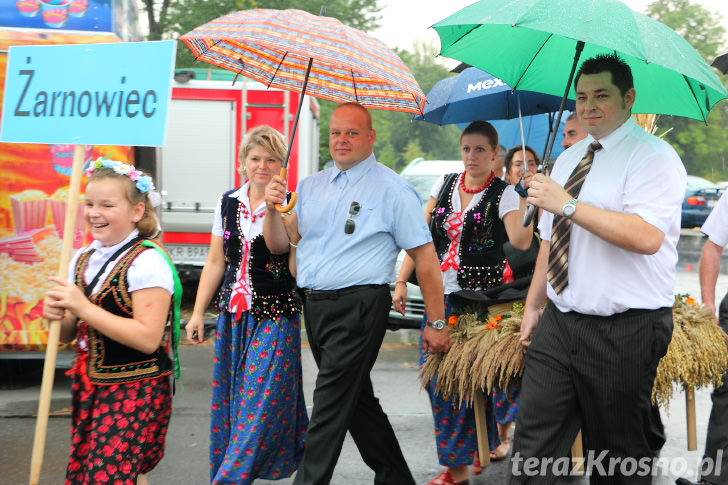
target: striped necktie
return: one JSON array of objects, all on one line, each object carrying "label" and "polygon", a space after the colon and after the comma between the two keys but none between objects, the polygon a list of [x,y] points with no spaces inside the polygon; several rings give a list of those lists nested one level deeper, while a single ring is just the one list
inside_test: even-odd
[{"label": "striped necktie", "polygon": [[[568,284],[568,254],[570,238],[571,220],[561,215],[554,215],[547,274],[547,278],[556,293],[560,294]],[[573,171],[564,186],[565,190],[574,198],[578,198],[581,189],[587,175],[592,166],[594,156],[594,152],[602,148],[598,141],[592,141],[585,155]]]}]

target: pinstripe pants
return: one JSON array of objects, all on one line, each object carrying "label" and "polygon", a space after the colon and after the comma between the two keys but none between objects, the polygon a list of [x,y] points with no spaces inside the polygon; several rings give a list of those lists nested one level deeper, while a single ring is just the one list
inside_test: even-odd
[{"label": "pinstripe pants", "polygon": [[577,433],[581,427],[586,462],[585,468],[592,484],[651,484],[651,475],[636,476],[642,469],[632,469],[637,463],[652,466],[652,454],[645,430],[645,420],[650,410],[650,398],[658,363],[667,350],[672,334],[672,309],[632,310],[606,317],[585,315],[574,312],[563,313],[549,302],[536,329],[526,355],[519,412],[517,418],[510,474],[510,484],[554,484],[558,476],[569,472],[568,459],[558,458],[567,456]]}]

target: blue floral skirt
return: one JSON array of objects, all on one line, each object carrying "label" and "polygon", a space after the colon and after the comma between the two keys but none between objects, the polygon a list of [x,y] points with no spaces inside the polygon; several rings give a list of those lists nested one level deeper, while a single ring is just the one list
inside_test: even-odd
[{"label": "blue floral skirt", "polygon": [[233,323],[230,312],[222,312],[218,319],[212,385],[210,452],[210,476],[212,484],[251,484],[255,478],[278,479],[288,477],[296,470],[303,455],[308,418],[303,395],[300,350],[300,316],[255,322],[249,312],[242,313],[241,322]]}]

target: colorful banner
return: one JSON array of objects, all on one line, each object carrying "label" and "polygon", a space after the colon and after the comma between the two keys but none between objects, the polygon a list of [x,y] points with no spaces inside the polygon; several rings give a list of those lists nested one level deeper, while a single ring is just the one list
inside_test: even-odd
[{"label": "colorful banner", "polygon": [[0,27],[7,27],[29,29],[65,30],[70,31],[115,34],[121,41],[135,41],[141,38],[137,19],[138,13],[134,0],[0,0]]}]

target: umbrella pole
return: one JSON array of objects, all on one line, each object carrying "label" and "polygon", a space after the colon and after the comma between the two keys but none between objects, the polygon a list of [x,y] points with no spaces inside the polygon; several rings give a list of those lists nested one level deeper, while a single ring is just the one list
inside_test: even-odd
[{"label": "umbrella pole", "polygon": [[[280,174],[281,178],[286,179],[287,175],[287,167],[295,137],[298,122],[302,106],[305,96],[306,90],[313,61],[313,57],[310,57],[308,63],[295,117],[285,159]],[[275,209],[280,213],[285,213],[290,211],[295,205],[297,201],[297,196],[296,192],[291,192],[291,197],[289,203],[285,206],[278,204],[275,205]],[[321,6],[319,16],[324,16],[326,11],[326,6]]]},{"label": "umbrella pole", "polygon": [[[49,325],[49,332],[39,400],[35,434],[31,458],[30,485],[38,485],[43,458],[50,404],[51,395],[53,384],[60,332],[60,321],[51,321]],[[68,264],[70,260],[74,237],[83,164],[85,159],[85,145],[75,145],[68,199],[64,228],[62,249],[59,264],[58,277],[66,280],[68,272]]]},{"label": "umbrella pole", "polygon": [[[556,132],[559,126],[560,122],[565,106],[569,90],[570,90],[574,75],[580,56],[585,44],[583,41],[577,41],[573,63],[562,99],[556,120],[555,127],[556,127],[551,134],[549,140],[548,147],[542,162],[546,171],[549,171],[549,163],[548,163],[556,136]],[[526,209],[523,219],[523,226],[525,227],[530,224],[536,212],[535,206],[529,204]]]},{"label": "umbrella pole", "polygon": [[[305,96],[306,90],[313,61],[313,57],[309,59],[303,85],[299,100],[297,109],[291,132],[290,140],[288,144],[286,156],[279,176],[284,179],[287,177],[287,168],[296,133],[297,126],[302,106]],[[281,213],[289,212],[295,205],[297,200],[297,194],[292,191],[290,202],[285,206],[277,204],[275,206],[276,210]]]}]

